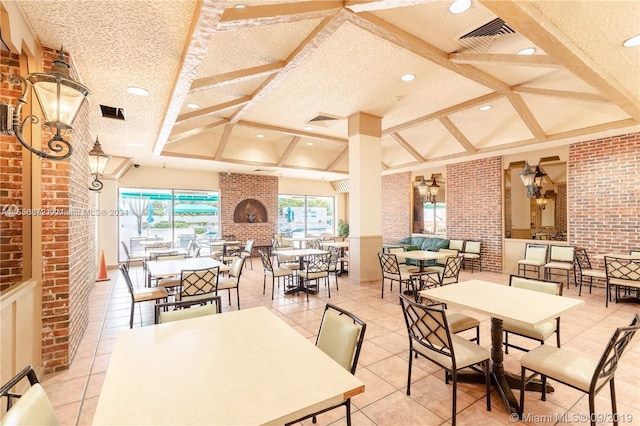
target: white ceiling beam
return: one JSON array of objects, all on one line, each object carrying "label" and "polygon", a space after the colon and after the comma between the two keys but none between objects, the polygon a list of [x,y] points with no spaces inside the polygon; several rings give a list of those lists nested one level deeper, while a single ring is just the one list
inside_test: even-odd
[{"label": "white ceiling beam", "polygon": [[441,123],[449,132],[460,144],[466,151],[468,153],[473,153],[478,152],[476,148],[468,139],[458,127],[447,117],[442,117],[438,119]]},{"label": "white ceiling beam", "polygon": [[419,162],[424,162],[426,159],[415,149],[401,136],[396,131],[390,135],[396,142]]},{"label": "white ceiling beam", "polygon": [[287,3],[281,3],[269,5],[246,6],[245,8],[236,8],[232,7],[225,9],[221,19],[217,26],[217,31],[233,30],[243,28],[276,24],[284,24],[304,20],[325,18],[334,14],[342,7],[343,2],[338,0],[325,0],[323,1],[302,1]]},{"label": "white ceiling beam", "polygon": [[241,106],[247,103],[251,100],[251,96],[244,96],[237,99],[231,101],[216,105],[191,112],[179,115],[175,123],[178,124],[186,121],[204,117],[210,115],[212,115],[220,111],[230,108]]},{"label": "white ceiling beam", "polygon": [[226,73],[220,74],[215,76],[207,77],[195,80],[191,86],[190,93],[206,90],[227,85],[234,84],[277,72],[284,67],[285,63],[282,61],[278,61],[273,63],[258,66]]},{"label": "white ceiling beam", "polygon": [[216,160],[222,161],[222,155],[227,144],[232,130],[234,126],[233,124],[226,124],[220,139],[214,158]]},{"label": "white ceiling beam", "polygon": [[561,31],[544,15],[535,6],[532,2],[524,1],[507,1],[479,0],[485,7],[500,17],[514,29],[528,39],[570,72],[591,86],[624,111],[632,118],[640,123],[640,100],[631,93],[611,76],[595,61],[590,57],[588,53],[579,48],[574,41]]},{"label": "white ceiling beam", "polygon": [[236,123],[239,125],[245,127],[255,128],[256,129],[273,131],[288,134],[294,136],[306,137],[316,139],[342,143],[348,144],[348,139],[325,135],[321,135],[313,133],[302,131],[297,129],[293,129],[259,123],[241,120]]},{"label": "white ceiling beam", "polygon": [[528,55],[506,54],[465,53],[450,53],[449,58],[452,62],[462,64],[485,64],[506,65],[548,68],[562,68],[555,60],[547,55]]},{"label": "white ceiling beam", "polygon": [[301,138],[297,136],[294,136],[289,144],[281,156],[277,164],[275,164],[279,167],[282,167],[287,158],[289,157],[299,142]]},{"label": "white ceiling beam", "polygon": [[566,91],[522,86],[512,86],[513,92],[552,97],[556,97],[579,100],[581,101],[602,102],[609,103],[609,100],[600,94],[596,93],[590,93]]},{"label": "white ceiling beam", "polygon": [[192,129],[173,135],[166,143],[167,144],[173,143],[182,140],[214,129],[220,126],[229,122],[227,118],[220,120],[204,126]]},{"label": "white ceiling beam", "polygon": [[167,109],[164,115],[164,119],[161,124],[153,151],[153,155],[158,155],[162,152],[181,109],[188,94],[191,84],[195,78],[198,68],[206,54],[214,33],[211,29],[216,27],[222,16],[224,9],[224,2],[197,2],[196,9],[184,50],[183,55],[178,63],[179,67],[171,96],[167,103]]},{"label": "white ceiling beam", "polygon": [[529,129],[535,138],[539,141],[543,141],[547,139],[547,136],[539,123],[520,95],[513,94],[507,97],[511,104],[525,124]]}]

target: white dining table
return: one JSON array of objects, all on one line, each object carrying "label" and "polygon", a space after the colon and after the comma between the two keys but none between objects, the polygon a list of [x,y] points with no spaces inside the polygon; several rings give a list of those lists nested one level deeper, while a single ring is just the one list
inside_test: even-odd
[{"label": "white dining table", "polygon": [[419,265],[419,271],[422,272],[424,271],[424,261],[429,260],[436,260],[446,255],[441,254],[438,252],[422,250],[416,250],[412,251],[405,251],[401,253],[395,253],[396,257],[400,258],[417,260]]},{"label": "white dining table", "polygon": [[[323,254],[329,254],[329,251],[325,250],[317,249],[288,249],[286,250],[276,250],[272,252],[272,254],[298,258],[299,262],[299,270],[301,271],[305,269],[304,261],[305,257],[310,255]],[[285,290],[285,294],[289,294],[294,293],[301,291],[309,291],[313,293],[317,292],[317,287],[310,289],[306,288],[303,284],[301,276],[299,274],[298,286],[290,288]]]},{"label": "white dining table", "polygon": [[117,336],[93,420],[93,425],[281,425],[337,404],[364,391],[364,383],[340,365],[265,307],[258,307],[134,329],[120,331]]},{"label": "white dining table", "polygon": [[154,279],[160,279],[180,275],[182,270],[193,270],[220,267],[220,272],[224,272],[229,271],[229,266],[217,260],[210,257],[199,257],[197,258],[191,258],[157,261],[150,261],[146,262],[147,273],[149,282]]},{"label": "white dining table", "polygon": [[512,413],[518,413],[519,403],[514,396],[503,366],[503,321],[508,320],[516,322],[524,326],[533,327],[554,319],[570,310],[582,305],[585,301],[564,296],[560,296],[478,280],[471,280],[457,283],[420,291],[419,295],[425,298],[457,306],[491,316],[491,357],[492,379],[507,409]]}]

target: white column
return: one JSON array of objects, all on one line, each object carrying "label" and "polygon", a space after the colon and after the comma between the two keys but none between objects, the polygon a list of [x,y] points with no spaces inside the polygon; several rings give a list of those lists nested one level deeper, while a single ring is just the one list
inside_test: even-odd
[{"label": "white column", "polygon": [[381,274],[377,254],[382,248],[382,221],[381,208],[382,204],[381,185],[381,118],[360,112],[349,117],[348,125],[349,131],[349,156],[350,192],[349,196],[350,256],[349,272],[350,278],[362,282],[380,280]]}]

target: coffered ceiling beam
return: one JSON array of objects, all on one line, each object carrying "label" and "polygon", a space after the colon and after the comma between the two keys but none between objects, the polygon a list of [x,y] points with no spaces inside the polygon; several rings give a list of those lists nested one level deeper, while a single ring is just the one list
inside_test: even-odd
[{"label": "coffered ceiling beam", "polygon": [[268,130],[288,134],[293,136],[297,136],[329,141],[343,143],[347,144],[349,139],[324,135],[320,135],[295,129],[293,129],[276,126],[242,120],[237,122],[237,124],[244,127],[248,127],[263,130]]},{"label": "coffered ceiling beam", "polygon": [[462,64],[457,64],[449,60],[448,54],[419,38],[385,21],[370,13],[354,14],[349,12],[349,21],[353,24],[366,31],[428,60],[434,63],[480,84],[488,87],[495,91],[504,95],[511,93],[510,87],[506,84],[498,79],[478,69],[468,65]]},{"label": "coffered ceiling beam", "polygon": [[216,160],[222,161],[222,155],[227,144],[232,130],[234,126],[233,124],[226,124],[220,139],[214,158]]},{"label": "coffered ceiling beam", "polygon": [[220,120],[204,126],[188,130],[174,135],[168,140],[166,144],[168,144],[194,136],[214,129],[220,126],[229,122],[227,118]]},{"label": "coffered ceiling beam", "polygon": [[468,153],[474,153],[478,151],[474,146],[457,126],[447,117],[440,117],[439,120],[442,124],[460,144],[466,151]]},{"label": "coffered ceiling beam", "polygon": [[479,0],[485,7],[500,17],[514,29],[552,57],[562,66],[591,86],[624,111],[637,122],[640,122],[640,100],[604,71],[600,65],[574,43],[575,42],[558,29],[532,2]]},{"label": "coffered ceiling beam", "polygon": [[346,0],[344,3],[344,7],[356,13],[365,12],[376,11],[388,9],[393,9],[414,6],[433,2],[435,0],[404,0],[400,1],[396,0]]},{"label": "coffered ceiling beam", "polygon": [[246,109],[254,104],[258,104],[263,98],[268,93],[281,83],[297,66],[306,60],[308,56],[317,50],[319,46],[340,28],[347,18],[347,14],[340,11],[333,16],[325,18],[290,55],[285,61],[286,65],[278,72],[267,79],[251,96],[252,100],[233,114],[231,118],[231,123],[237,123],[243,115]]},{"label": "coffered ceiling beam", "polygon": [[283,166],[286,160],[291,154],[297,145],[301,138],[297,136],[294,136],[284,152],[281,156],[277,164],[275,164],[279,167]]},{"label": "coffered ceiling beam", "polygon": [[513,92],[520,93],[539,95],[541,96],[556,97],[572,99],[583,101],[602,102],[609,103],[609,100],[600,94],[596,93],[590,93],[566,91],[522,86],[512,86]]},{"label": "coffered ceiling beam", "polygon": [[338,163],[347,155],[348,155],[348,146],[343,149],[329,165],[326,171],[329,172],[334,171],[334,170],[337,166]]},{"label": "coffered ceiling beam", "polygon": [[535,138],[539,141],[543,141],[547,139],[547,136],[537,120],[520,95],[514,94],[507,97],[513,107],[529,129]]},{"label": "coffered ceiling beam", "polygon": [[411,155],[419,162],[424,162],[426,159],[405,140],[401,135],[395,132],[390,135],[397,143]]},{"label": "coffered ceiling beam", "polygon": [[561,66],[552,58],[547,55],[528,55],[506,54],[493,54],[471,53],[450,53],[449,58],[452,62],[462,64],[484,64],[507,65],[550,68],[561,68]]},{"label": "coffered ceiling beam", "polygon": [[224,2],[197,2],[196,10],[191,25],[189,34],[182,57],[179,62],[180,66],[170,99],[167,103],[168,107],[161,125],[153,151],[153,155],[158,155],[162,152],[181,109],[188,94],[189,89],[196,75],[197,69],[205,56],[214,33],[211,29],[216,27],[221,18],[224,11]]},{"label": "coffered ceiling beam", "polygon": [[191,112],[179,115],[175,123],[178,124],[186,121],[204,117],[211,115],[223,110],[244,105],[251,101],[251,96],[244,96],[237,99],[231,101],[216,105]]},{"label": "coffered ceiling beam", "polygon": [[282,60],[277,62],[221,74],[215,76],[198,79],[192,83],[190,93],[206,90],[231,84],[235,84],[237,83],[277,72],[283,68],[285,64]]},{"label": "coffered ceiling beam", "polygon": [[247,6],[244,8],[238,8],[230,7],[224,10],[224,14],[217,26],[217,30],[220,31],[267,25],[289,23],[304,20],[322,18],[335,14],[342,6],[343,2],[338,0],[326,0],[322,1],[303,1],[288,3],[283,3],[268,5]]},{"label": "coffered ceiling beam", "polygon": [[498,93],[491,93],[486,95],[476,98],[430,114],[409,121],[389,128],[382,131],[383,135],[395,133],[418,125],[423,123],[443,117],[488,103],[503,97],[503,95]]}]

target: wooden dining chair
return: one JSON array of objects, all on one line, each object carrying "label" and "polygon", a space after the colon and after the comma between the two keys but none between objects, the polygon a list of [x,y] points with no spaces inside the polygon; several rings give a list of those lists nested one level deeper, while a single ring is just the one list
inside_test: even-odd
[{"label": "wooden dining chair", "polygon": [[458,371],[465,368],[477,369],[476,365],[482,365],[485,378],[487,411],[491,411],[491,400],[490,353],[487,349],[451,333],[445,310],[416,303],[401,295],[400,297],[409,339],[409,348],[407,386],[406,394],[411,395],[411,381],[412,365],[414,356],[423,356],[445,370],[445,383],[447,383],[451,374],[453,396],[452,401],[452,426],[456,426],[457,377]]},{"label": "wooden dining chair", "polygon": [[[316,341],[316,346],[352,374],[355,373],[366,330],[366,323],[353,314],[333,304],[326,304]],[[290,425],[311,418],[314,425],[318,415],[344,405],[346,409],[346,424],[351,426],[351,398],[347,398],[341,403],[328,407],[287,424]]]},{"label": "wooden dining chair", "polygon": [[[520,404],[519,414],[522,419],[524,411],[526,384],[539,375],[542,377],[542,390],[541,399],[546,401],[546,380],[550,378],[582,392],[588,394],[589,413],[590,425],[596,426],[595,396],[603,387],[609,384],[611,397],[613,423],[617,426],[617,408],[614,379],[619,361],[635,334],[640,328],[640,314],[636,313],[627,327],[618,327],[613,334],[599,359],[594,358],[589,355],[547,345],[542,345],[523,355],[520,360],[521,368]],[[530,376],[526,377],[527,370],[533,372]]]},{"label": "wooden dining chair", "polygon": [[[7,398],[6,411],[0,421],[1,426],[22,426],[26,425],[55,426],[59,425],[59,421],[52,405],[44,389],[40,383],[33,367],[29,365],[6,383],[0,389],[0,399]],[[21,395],[12,390],[22,381],[26,378],[30,386]]]}]

